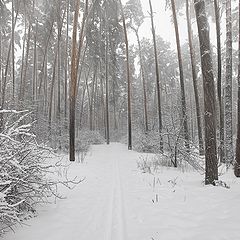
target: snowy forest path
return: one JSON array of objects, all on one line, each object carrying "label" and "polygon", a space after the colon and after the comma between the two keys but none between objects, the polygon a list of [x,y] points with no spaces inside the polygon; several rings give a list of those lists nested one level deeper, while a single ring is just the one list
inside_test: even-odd
[{"label": "snowy forest path", "polygon": [[60,192],[66,199],[57,200],[57,204],[47,205],[40,208],[38,218],[30,219],[27,223],[31,227],[25,227],[17,231],[17,234],[8,234],[5,240],[17,240],[21,239],[42,240],[60,240],[64,239],[77,240],[92,240],[96,239],[103,240],[128,240],[127,226],[129,217],[127,207],[129,200],[124,198],[129,192],[133,192],[136,187],[132,185],[130,181],[133,169],[136,174],[136,162],[138,158],[138,153],[128,151],[126,146],[118,143],[113,143],[109,145],[103,145],[93,146],[87,156],[83,164],[76,162],[71,164],[68,173],[70,177],[86,177],[86,179],[72,190],[60,188]]},{"label": "snowy forest path", "polygon": [[[127,150],[127,146],[119,143],[112,143],[108,145],[98,145],[92,146],[83,163],[74,162],[69,165],[68,178],[72,179],[76,176],[81,179],[85,177],[84,181],[71,190],[63,187],[59,188],[59,193],[66,197],[65,199],[58,199],[55,204],[47,204],[39,208],[39,216],[23,222],[29,226],[17,227],[14,233],[10,231],[2,240],[135,240],[193,240],[223,240],[227,239],[239,240],[239,189],[240,184],[235,177],[230,174],[226,175],[226,182],[231,184],[231,189],[209,186],[205,187],[202,183],[203,176],[193,171],[183,171],[173,168],[160,167],[157,173],[144,173],[138,168],[137,163],[156,159],[155,154],[140,153]],[[68,156],[64,155],[63,162],[69,164]]]}]

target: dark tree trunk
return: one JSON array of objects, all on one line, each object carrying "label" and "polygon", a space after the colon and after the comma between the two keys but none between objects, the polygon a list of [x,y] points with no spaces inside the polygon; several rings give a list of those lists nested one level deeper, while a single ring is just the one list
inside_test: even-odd
[{"label": "dark tree trunk", "polygon": [[140,63],[140,68],[142,79],[143,89],[143,93],[144,109],[144,118],[145,128],[145,132],[147,132],[149,131],[148,122],[148,111],[147,100],[146,83],[145,75],[144,71],[143,60],[142,53],[141,44],[138,32],[138,30],[133,28],[134,31],[136,35],[137,39],[139,53]]},{"label": "dark tree trunk", "polygon": [[205,180],[205,184],[215,184],[215,180],[218,180],[218,173],[216,143],[216,120],[215,116],[216,112],[215,105],[215,91],[213,71],[212,60],[211,55],[208,22],[205,10],[205,0],[194,0],[195,11],[196,15],[198,30],[199,40],[200,44],[201,62],[202,71],[203,79],[204,97],[204,101],[205,115],[204,113],[205,121]]},{"label": "dark tree trunk", "polygon": [[120,2],[121,12],[123,24],[124,34],[125,38],[126,54],[127,75],[128,91],[128,149],[131,150],[132,150],[132,127],[131,110],[131,87],[130,70],[129,54],[129,50],[128,39],[127,30],[125,20],[123,8],[121,0],[119,0]]},{"label": "dark tree trunk", "polygon": [[[12,41],[15,39],[11,39],[9,45],[8,52],[7,56],[5,69],[3,70],[4,72],[0,74],[3,74],[2,77],[1,92],[0,90],[1,94],[0,110],[3,110],[5,106],[6,96],[7,77],[7,76],[10,63],[10,57],[11,53]],[[3,128],[4,120],[3,113],[0,113],[0,132],[1,132]],[[17,8],[16,16],[15,17],[14,24],[11,26],[13,27],[12,31],[14,31],[16,24],[17,19],[19,11],[19,8]]]},{"label": "dark tree trunk", "polygon": [[231,2],[232,1],[228,0],[226,2],[226,80],[225,85],[226,83],[225,94],[225,134],[226,132],[225,139],[225,149],[226,153],[225,156],[225,162],[226,160],[227,167],[229,167],[230,163],[233,163],[234,156],[233,151],[233,141],[232,120],[232,30],[231,9]]},{"label": "dark tree trunk", "polygon": [[51,86],[50,90],[49,101],[49,109],[48,118],[49,130],[49,134],[51,134],[51,130],[52,116],[52,110],[53,102],[54,88],[56,76],[56,67],[57,57],[57,53],[55,53],[54,61],[52,69],[53,69],[52,78]]},{"label": "dark tree trunk", "polygon": [[71,68],[71,78],[70,85],[69,98],[70,102],[69,109],[69,141],[70,147],[69,145],[70,157],[69,155],[70,161],[75,161],[75,111],[77,83],[77,38],[78,18],[80,5],[80,1],[78,0],[76,2],[74,17],[73,27],[72,44]]},{"label": "dark tree trunk", "polygon": [[65,55],[65,71],[64,88],[64,117],[66,122],[67,120],[67,105],[68,97],[67,99],[68,89],[68,63],[69,65],[68,56],[68,40],[69,34],[68,36],[69,26],[69,6],[70,0],[68,0],[67,3],[67,13],[66,30],[66,38]]},{"label": "dark tree trunk", "polygon": [[239,36],[238,43],[238,102],[237,119],[237,131],[236,148],[236,156],[234,168],[234,173],[236,177],[240,177],[240,0],[239,1],[239,11],[238,28],[238,38]]},{"label": "dark tree trunk", "polygon": [[47,40],[46,42],[44,54],[41,68],[39,76],[41,77],[39,77],[39,81],[38,94],[42,93],[41,92],[43,79],[45,69],[46,61],[48,50],[48,46],[50,41],[51,35],[52,37],[53,26],[54,22],[52,20],[51,26],[48,37],[47,36]]},{"label": "dark tree trunk", "polygon": [[12,46],[12,98],[14,101],[15,93],[15,36],[14,38],[15,32],[15,26],[14,9],[14,1],[12,1],[12,40],[11,38]]},{"label": "dark tree trunk", "polygon": [[150,12],[151,20],[152,32],[154,48],[155,65],[156,77],[156,81],[157,99],[158,117],[158,127],[160,139],[160,151],[163,152],[163,145],[162,130],[163,126],[162,125],[162,117],[161,104],[161,100],[160,83],[160,79],[158,61],[157,50],[156,39],[154,23],[153,18],[153,12],[151,0],[149,0]]},{"label": "dark tree trunk", "polygon": [[34,39],[33,61],[33,71],[32,88],[32,97],[33,103],[36,99],[36,94],[37,78],[37,37],[38,31],[37,33],[38,28],[38,24],[36,20],[35,32]]},{"label": "dark tree trunk", "polygon": [[188,152],[190,149],[189,136],[188,123],[187,110],[186,105],[185,92],[184,81],[183,66],[181,52],[181,48],[179,34],[177,18],[176,14],[175,1],[173,0],[171,0],[172,9],[174,24],[176,40],[177,49],[178,59],[179,69],[180,79],[181,97],[181,103],[183,123],[183,134],[185,141],[185,146]]},{"label": "dark tree trunk", "polygon": [[219,150],[219,154],[220,162],[225,162],[224,157],[224,120],[222,98],[222,70],[221,51],[221,41],[220,22],[220,15],[219,0],[214,0],[214,7],[215,15],[216,27],[217,47],[217,88],[219,107],[219,131],[220,139]]},{"label": "dark tree trunk", "polygon": [[105,98],[106,104],[106,109],[105,107],[106,113],[106,143],[108,144],[110,143],[110,139],[109,124],[109,87],[108,70],[108,45],[109,47],[108,40],[109,42],[107,28],[106,26],[106,38],[105,43],[106,41],[105,58],[105,71],[106,85],[105,83],[106,90],[105,88],[106,94],[106,100]]},{"label": "dark tree trunk", "polygon": [[197,80],[196,63],[195,54],[193,46],[192,37],[192,32],[190,15],[189,10],[189,0],[186,0],[186,12],[187,18],[188,34],[189,46],[191,62],[192,76],[194,90],[195,104],[196,109],[198,134],[199,146],[199,153],[200,155],[204,155],[203,137],[202,134],[201,115],[199,99],[199,93],[197,84]]},{"label": "dark tree trunk", "polygon": [[27,37],[27,44],[26,48],[25,61],[23,70],[23,74],[22,81],[20,85],[20,93],[19,100],[22,101],[24,100],[25,93],[27,80],[27,73],[29,61],[30,42],[31,38],[31,23],[29,22],[28,32]]}]

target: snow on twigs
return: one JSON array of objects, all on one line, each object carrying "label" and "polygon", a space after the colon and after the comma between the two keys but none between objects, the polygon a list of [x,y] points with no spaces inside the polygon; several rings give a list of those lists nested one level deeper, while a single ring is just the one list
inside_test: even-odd
[{"label": "snow on twigs", "polygon": [[82,181],[75,179],[68,179],[66,173],[60,178],[55,176],[57,171],[62,171],[64,167],[58,163],[52,163],[48,160],[52,155],[51,151],[42,145],[38,145],[34,135],[31,131],[32,124],[29,120],[30,113],[25,111],[2,110],[3,113],[12,113],[6,117],[2,132],[0,132],[0,229],[2,233],[17,223],[21,223],[22,219],[33,215],[36,211],[36,207],[37,203],[45,203],[50,201],[49,197],[61,197],[57,190],[59,184],[62,184],[69,188],[73,185]]}]

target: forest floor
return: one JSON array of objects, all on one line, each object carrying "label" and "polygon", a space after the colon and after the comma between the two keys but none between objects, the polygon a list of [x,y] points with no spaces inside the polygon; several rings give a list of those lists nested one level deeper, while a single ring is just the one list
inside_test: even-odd
[{"label": "forest floor", "polygon": [[230,189],[222,187],[204,186],[203,181],[204,176],[192,171],[184,172],[173,168],[161,167],[157,174],[142,173],[137,167],[137,162],[143,154],[132,151],[128,151],[125,145],[114,143],[109,146],[105,145],[93,146],[87,156],[83,164],[77,163],[71,163],[69,171],[69,177],[73,176],[86,177],[84,181],[71,190],[64,188],[58,189],[67,199],[56,200],[56,203],[40,207],[38,216],[25,222],[28,226],[17,227],[14,232],[10,232],[4,236],[3,240],[125,240],[240,240],[240,180],[235,178],[230,171],[221,178],[229,184]]}]

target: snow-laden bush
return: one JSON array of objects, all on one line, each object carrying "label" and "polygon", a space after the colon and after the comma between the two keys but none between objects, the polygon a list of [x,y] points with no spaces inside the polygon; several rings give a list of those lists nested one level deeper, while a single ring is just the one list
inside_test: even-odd
[{"label": "snow-laden bush", "polygon": [[[158,132],[153,131],[145,132],[135,130],[132,135],[133,149],[139,152],[152,153],[156,153],[160,152],[160,137],[158,133]],[[127,144],[127,136],[124,136],[121,141],[122,143]]]},{"label": "snow-laden bush", "polygon": [[[31,132],[32,123],[28,123],[29,113],[25,111],[20,112],[14,111],[2,111],[4,114],[4,118],[5,122],[2,130],[0,133],[0,229],[1,231],[12,226],[13,224],[18,223],[27,215],[35,212],[37,203],[47,202],[50,196],[59,196],[56,190],[60,180],[50,177],[50,173],[56,171],[56,165],[47,163],[46,159],[51,155],[50,151],[37,144],[35,137]],[[68,187],[68,180],[62,183]]]},{"label": "snow-laden bush", "polygon": [[[82,129],[84,130],[79,131],[78,135],[75,140],[75,150],[77,154],[80,161],[82,162],[84,159],[91,145],[103,144],[105,141],[105,140],[100,134],[98,131],[91,131],[87,129]],[[66,152],[70,151],[69,150],[69,140],[68,136],[64,136],[66,137],[62,138],[62,144],[63,148],[62,149]]]},{"label": "snow-laden bush", "polygon": [[103,144],[105,141],[106,140],[102,137],[98,131],[97,131],[84,130],[80,131],[80,137],[78,138],[82,139],[83,142],[88,141],[89,145],[94,145]]}]

